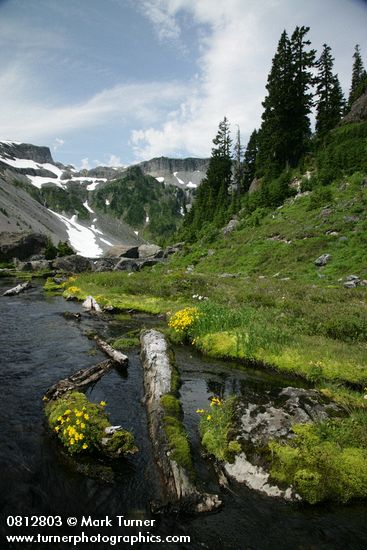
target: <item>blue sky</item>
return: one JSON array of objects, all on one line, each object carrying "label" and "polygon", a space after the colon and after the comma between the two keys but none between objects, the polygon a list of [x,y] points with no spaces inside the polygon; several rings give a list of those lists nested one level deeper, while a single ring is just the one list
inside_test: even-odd
[{"label": "blue sky", "polygon": [[367,2],[362,0],[146,0],[0,0],[0,138],[50,146],[55,160],[91,168],[97,164],[123,165],[158,156],[208,156],[219,121],[226,115],[235,130],[238,123],[245,144],[252,129],[259,126],[267,76],[280,34],[285,27],[291,33],[296,25],[309,25],[312,46],[319,51],[325,41],[331,46],[343,89],[347,94],[350,83],[354,44],[359,43],[367,67]]}]

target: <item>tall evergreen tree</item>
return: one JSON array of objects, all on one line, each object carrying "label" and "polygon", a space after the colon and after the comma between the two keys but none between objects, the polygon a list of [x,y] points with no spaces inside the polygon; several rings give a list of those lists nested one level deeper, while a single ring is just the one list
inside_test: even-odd
[{"label": "tall evergreen tree", "polygon": [[310,29],[304,26],[299,27],[297,26],[291,37],[290,43],[292,59],[292,63],[293,83],[291,89],[291,97],[289,98],[291,107],[291,139],[289,155],[287,160],[290,166],[296,166],[301,158],[307,150],[311,133],[310,121],[309,117],[313,104],[313,95],[311,89],[313,82],[313,69],[315,61],[316,50],[308,48],[312,43],[305,37]]},{"label": "tall evergreen tree", "polygon": [[324,44],[322,53],[316,63],[318,74],[316,80],[316,94],[318,98],[316,106],[316,132],[319,137],[323,136],[338,124],[341,119],[344,110],[345,102],[337,74],[333,74],[333,65],[334,59],[331,54],[331,49],[328,45]]},{"label": "tall evergreen tree", "polygon": [[367,74],[364,68],[359,46],[358,43],[355,47],[355,50],[353,56],[354,61],[352,71],[352,79],[351,86],[349,94],[348,103],[349,108],[353,103],[364,91],[367,86]]},{"label": "tall evergreen tree", "polygon": [[256,162],[258,150],[258,133],[256,129],[255,129],[250,136],[246,149],[244,156],[243,169],[243,191],[247,192],[255,176],[256,170]]},{"label": "tall evergreen tree", "polygon": [[231,183],[232,171],[232,162],[231,155],[232,141],[230,135],[229,122],[225,116],[222,122],[220,122],[217,134],[213,141],[214,146],[212,152],[206,176],[201,183],[189,214],[185,219],[183,227],[186,238],[194,238],[205,222],[211,222],[218,226],[224,223],[229,204],[229,199],[228,190]]},{"label": "tall evergreen tree", "polygon": [[264,108],[262,116],[262,124],[259,132],[258,139],[259,148],[257,158],[257,173],[261,176],[268,174],[279,173],[288,160],[288,147],[291,137],[289,129],[291,115],[290,108],[290,99],[289,94],[291,93],[293,81],[292,66],[292,57],[289,38],[286,31],[283,31],[279,41],[276,53],[272,61],[272,65],[266,86],[267,94],[262,104]]},{"label": "tall evergreen tree", "polygon": [[234,161],[233,182],[238,196],[242,190],[243,176],[243,147],[241,141],[240,129],[238,125],[237,129],[236,140],[234,147]]},{"label": "tall evergreen tree", "polygon": [[284,168],[290,166],[296,166],[302,156],[306,152],[311,132],[309,116],[312,106],[312,94],[310,90],[313,80],[312,69],[314,65],[315,50],[309,48],[311,42],[305,38],[310,28],[302,26],[295,29],[290,39],[284,30],[282,34],[273,60],[266,87],[268,93],[263,103],[264,111],[262,117],[262,123],[258,137],[259,149],[257,159],[257,175],[278,176]]}]

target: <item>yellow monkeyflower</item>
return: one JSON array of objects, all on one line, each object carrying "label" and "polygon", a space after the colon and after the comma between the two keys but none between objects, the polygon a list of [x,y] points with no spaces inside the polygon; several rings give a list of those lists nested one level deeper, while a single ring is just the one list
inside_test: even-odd
[{"label": "yellow monkeyflower", "polygon": [[73,439],[72,437],[70,440],[70,445],[74,445],[75,441],[74,437]]},{"label": "yellow monkeyflower", "polygon": [[86,412],[84,415],[85,420],[89,420],[89,416]]},{"label": "yellow monkeyflower", "polygon": [[195,307],[188,307],[178,311],[173,315],[169,319],[168,325],[172,328],[177,332],[183,332],[189,328],[199,316],[199,310]]},{"label": "yellow monkeyflower", "polygon": [[108,404],[104,401],[100,401],[100,405],[103,407],[107,405]]},{"label": "yellow monkeyflower", "polygon": [[88,446],[85,442],[82,447],[83,449],[87,449],[88,447]]},{"label": "yellow monkeyflower", "polygon": [[80,424],[80,428],[83,429],[85,428],[85,425],[82,421]]},{"label": "yellow monkeyflower", "polygon": [[204,409],[198,409],[197,408],[196,413],[201,414],[205,412]]},{"label": "yellow monkeyflower", "polygon": [[212,417],[213,416],[209,415],[206,417],[208,418],[206,419],[210,421]]},{"label": "yellow monkeyflower", "polygon": [[60,426],[56,426],[55,429],[56,433],[57,432],[60,430]]},{"label": "yellow monkeyflower", "polygon": [[71,414],[72,411],[69,409],[67,409],[63,414],[63,415],[67,415]]}]

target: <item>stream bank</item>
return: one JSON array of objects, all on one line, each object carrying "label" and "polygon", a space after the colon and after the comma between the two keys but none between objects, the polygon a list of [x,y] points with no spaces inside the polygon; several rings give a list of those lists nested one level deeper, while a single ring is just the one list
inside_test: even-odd
[{"label": "stream bank", "polygon": [[[139,453],[111,468],[113,484],[79,474],[59,455],[58,448],[50,439],[43,423],[42,395],[49,386],[79,369],[95,364],[105,358],[84,334],[91,331],[97,332],[106,339],[116,337],[134,328],[148,328],[157,323],[157,319],[142,315],[119,319],[112,316],[109,322],[83,314],[80,304],[45,295],[40,287],[35,286],[24,295],[0,299],[2,325],[1,338],[1,382],[3,397],[1,402],[2,444],[0,451],[1,479],[1,526],[5,525],[5,516],[23,514],[72,515],[90,514],[94,517],[122,514],[128,517],[150,518],[149,502],[161,495],[161,487],[149,439],[145,409],[141,401],[144,395],[143,374],[137,348],[129,350],[129,368],[127,372],[112,371],[87,391],[88,398],[95,402],[106,400],[112,423],[124,425],[135,433]],[[365,504],[355,503],[347,507],[329,504],[313,507],[288,504],[266,497],[235,483],[226,491],[219,488],[214,474],[203,460],[198,442],[196,409],[204,404],[212,394],[227,395],[238,392],[250,396],[276,393],[289,384],[288,380],[250,369],[239,371],[222,362],[203,358],[189,348],[179,347],[175,351],[182,382],[180,391],[184,414],[184,422],[192,444],[195,463],[202,486],[209,492],[219,491],[224,503],[223,509],[214,514],[201,516],[160,516],[156,530],[163,536],[167,534],[187,534],[191,536],[190,550],[200,548],[237,550],[244,548],[265,549],[326,548],[331,550],[348,547],[358,550],[365,547]],[[62,316],[65,309],[82,315],[81,321],[67,320]],[[4,280],[0,282],[3,289],[13,286],[13,282]],[[166,548],[176,548],[171,544]]]}]

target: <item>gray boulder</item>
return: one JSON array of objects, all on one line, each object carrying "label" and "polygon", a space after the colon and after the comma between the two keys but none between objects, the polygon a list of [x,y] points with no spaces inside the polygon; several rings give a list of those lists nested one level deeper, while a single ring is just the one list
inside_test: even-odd
[{"label": "gray boulder", "polygon": [[47,260],[33,260],[35,261],[23,262],[19,262],[16,267],[17,267],[17,270],[22,271],[29,271],[33,272],[47,270],[51,269],[52,265],[51,266],[52,262]]},{"label": "gray boulder", "polygon": [[153,257],[156,258],[162,258],[164,254],[164,252],[160,246],[153,244],[143,244],[138,247],[139,258],[144,259]]},{"label": "gray boulder", "polygon": [[81,273],[87,271],[91,271],[92,267],[92,263],[90,259],[84,257],[79,255],[72,255],[53,259],[52,265],[54,269],[71,273]]},{"label": "gray boulder", "polygon": [[105,256],[106,258],[117,257],[133,258],[137,258],[139,257],[139,253],[138,248],[137,246],[116,245],[112,247],[106,252]]},{"label": "gray boulder", "polygon": [[237,219],[231,219],[226,226],[222,229],[222,233],[225,235],[231,234],[230,233],[234,230],[235,230],[239,223]]},{"label": "gray boulder", "polygon": [[114,268],[114,271],[123,271],[134,272],[139,270],[140,266],[139,262],[131,258],[120,258],[120,259]]},{"label": "gray boulder", "polygon": [[92,266],[92,270],[95,272],[103,272],[112,271],[121,259],[117,257],[104,257],[106,258],[101,258],[93,261]]},{"label": "gray boulder", "polygon": [[314,261],[315,265],[319,267],[324,266],[330,261],[331,257],[331,255],[329,254],[324,254],[320,256]]},{"label": "gray boulder", "polygon": [[21,260],[26,260],[33,256],[44,252],[48,240],[45,235],[38,233],[18,233],[2,232],[0,235],[0,261],[8,261],[14,258]]}]

